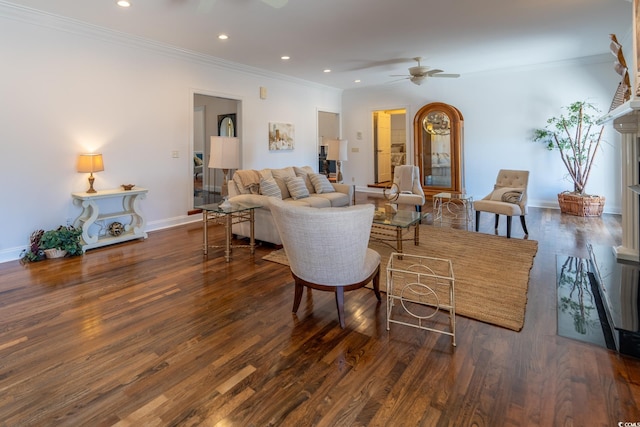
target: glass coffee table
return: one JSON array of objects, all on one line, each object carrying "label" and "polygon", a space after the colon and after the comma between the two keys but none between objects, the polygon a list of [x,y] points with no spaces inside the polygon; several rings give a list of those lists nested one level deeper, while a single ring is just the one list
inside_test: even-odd
[{"label": "glass coffee table", "polygon": [[[384,209],[379,209],[375,211],[371,232],[371,238],[382,243],[389,245],[399,253],[403,253],[403,246],[404,236],[413,226],[414,230],[413,237],[405,240],[413,240],[416,247],[419,243],[419,228],[421,221],[427,214],[410,210],[398,210],[397,212],[386,213]],[[395,241],[395,247],[392,245]]]},{"label": "glass coffee table", "polygon": [[[250,253],[254,254],[255,250],[254,227],[254,221],[255,209],[262,207],[261,205],[245,203],[232,203],[228,206],[222,206],[222,204],[214,203],[197,206],[198,209],[202,209],[203,215],[203,233],[204,243],[203,247],[204,255],[208,255],[208,248],[216,248],[225,247],[225,258],[226,262],[230,262],[232,248],[247,247],[250,249]],[[232,225],[241,222],[250,222],[250,245],[232,245]],[[225,246],[209,245],[208,232],[208,225],[211,223],[225,225]]]}]

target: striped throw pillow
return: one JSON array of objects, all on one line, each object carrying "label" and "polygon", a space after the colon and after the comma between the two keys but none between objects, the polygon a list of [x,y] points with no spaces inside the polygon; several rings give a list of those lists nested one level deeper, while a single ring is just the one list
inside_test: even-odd
[{"label": "striped throw pillow", "polygon": [[315,189],[318,194],[335,192],[334,188],[325,175],[321,174],[309,174],[309,177]]},{"label": "striped throw pillow", "polygon": [[288,190],[292,198],[295,200],[304,198],[309,197],[309,193],[310,194],[302,177],[288,177],[285,181]]},{"label": "striped throw pillow", "polygon": [[270,197],[275,197],[282,200],[282,195],[279,187],[273,178],[261,178],[260,183],[260,194]]}]

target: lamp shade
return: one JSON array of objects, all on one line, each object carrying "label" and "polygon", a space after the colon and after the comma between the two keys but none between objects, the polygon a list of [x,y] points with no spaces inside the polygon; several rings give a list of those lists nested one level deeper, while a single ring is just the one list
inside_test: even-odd
[{"label": "lamp shade", "polygon": [[209,168],[225,169],[238,169],[240,166],[240,142],[238,138],[232,137],[212,136],[210,140],[211,144],[209,165],[208,165]]},{"label": "lamp shade", "polygon": [[104,170],[103,159],[102,154],[79,154],[77,162],[77,172],[84,173],[88,173],[99,172]]},{"label": "lamp shade", "polygon": [[348,158],[348,140],[327,140],[328,146],[327,160],[346,161]]}]

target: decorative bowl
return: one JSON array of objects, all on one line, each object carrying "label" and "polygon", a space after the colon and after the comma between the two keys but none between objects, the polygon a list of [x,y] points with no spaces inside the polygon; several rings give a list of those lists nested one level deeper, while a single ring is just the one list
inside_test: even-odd
[{"label": "decorative bowl", "polygon": [[125,191],[126,189],[127,191],[132,189],[135,185],[136,184],[123,184],[121,185]]}]

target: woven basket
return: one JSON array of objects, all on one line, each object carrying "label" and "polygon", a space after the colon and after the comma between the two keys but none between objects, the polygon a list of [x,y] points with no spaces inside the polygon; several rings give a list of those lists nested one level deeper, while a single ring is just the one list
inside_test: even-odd
[{"label": "woven basket", "polygon": [[588,195],[581,195],[568,192],[558,193],[558,201],[560,206],[561,212],[566,214],[585,217],[594,216],[601,216],[605,202],[605,197]]},{"label": "woven basket", "polygon": [[63,257],[67,254],[67,250],[53,249],[45,249],[44,252],[47,258],[59,258]]}]

